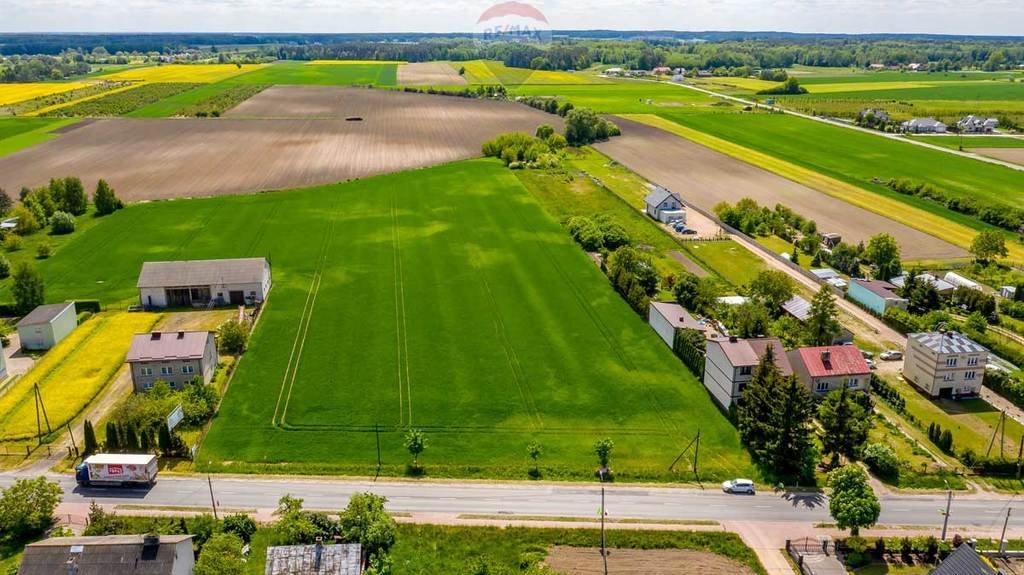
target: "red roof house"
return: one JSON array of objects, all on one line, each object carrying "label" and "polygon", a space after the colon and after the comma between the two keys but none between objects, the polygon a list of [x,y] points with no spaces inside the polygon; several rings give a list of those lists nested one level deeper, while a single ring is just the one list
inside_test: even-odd
[{"label": "red roof house", "polygon": [[794,371],[805,385],[814,393],[821,394],[843,387],[853,390],[868,391],[870,381],[870,369],[861,352],[856,346],[832,346],[799,348],[788,353]]}]

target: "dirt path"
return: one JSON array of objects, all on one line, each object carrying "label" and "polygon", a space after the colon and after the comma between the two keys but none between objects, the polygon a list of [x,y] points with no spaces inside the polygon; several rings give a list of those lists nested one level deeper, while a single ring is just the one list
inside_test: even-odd
[{"label": "dirt path", "polygon": [[599,575],[606,573],[613,575],[629,575],[633,574],[656,575],[746,575],[754,573],[749,567],[723,556],[701,551],[672,549],[608,549],[607,558],[608,571],[604,571],[604,559],[599,548],[590,548],[557,546],[550,549],[545,564],[558,573],[566,575]]}]

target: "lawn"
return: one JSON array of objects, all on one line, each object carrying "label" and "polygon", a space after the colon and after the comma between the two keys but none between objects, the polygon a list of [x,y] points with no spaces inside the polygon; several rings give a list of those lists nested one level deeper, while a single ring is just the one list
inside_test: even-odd
[{"label": "lawn", "polygon": [[51,300],[96,297],[110,305],[125,305],[137,297],[134,285],[143,260],[266,255],[273,261],[275,286],[246,356],[240,361],[224,403],[198,458],[200,468],[227,471],[374,473],[376,467],[375,426],[380,424],[384,474],[402,474],[409,459],[401,443],[406,426],[424,429],[430,443],[423,458],[427,475],[525,478],[528,467],[525,446],[534,439],[546,447],[540,466],[547,478],[589,479],[597,462],[590,450],[595,439],[608,436],[617,443],[613,463],[619,479],[689,480],[689,475],[669,473],[666,468],[701,428],[701,478],[711,480],[754,473],[735,430],[711,402],[703,388],[614,291],[599,270],[510,172],[492,160],[477,160],[299,191],[133,205],[104,219],[39,265]]},{"label": "lawn", "polygon": [[245,74],[235,79],[241,83],[274,85],[274,84],[311,85],[366,85],[393,86],[397,84],[397,63],[346,63],[342,61],[321,63],[292,61],[282,61]]},{"label": "lawn", "polygon": [[[926,450],[913,439],[901,432],[898,427],[885,418],[884,414],[895,417],[883,402],[869,435],[869,443],[882,443],[890,446],[896,453],[901,463],[900,475],[895,479],[883,479],[884,482],[895,487],[905,489],[943,489],[947,483],[954,489],[966,489],[966,483],[962,475],[954,475],[951,471],[941,472],[939,466]],[[928,449],[938,449],[929,444]]]},{"label": "lawn", "polygon": [[53,131],[76,121],[72,119],[65,120],[44,118],[19,118],[0,118],[0,157],[34,145],[56,137]]},{"label": "lawn", "polygon": [[123,364],[132,336],[136,333],[148,331],[160,318],[159,314],[139,313],[105,312],[95,316],[78,327],[54,348],[48,351],[30,371],[15,382],[0,399],[0,438],[7,440],[24,440],[37,434],[36,403],[33,388],[38,384],[51,428],[57,430],[76,417],[105,387]]},{"label": "lawn", "polygon": [[73,90],[85,87],[89,84],[81,82],[45,82],[43,83],[0,83],[0,106],[11,104],[49,95]]},{"label": "lawn", "polygon": [[162,65],[127,69],[97,76],[96,79],[119,81],[130,81],[151,83],[155,82],[166,83],[171,82],[194,83],[214,83],[232,77],[252,72],[268,66],[264,64],[168,64]]},{"label": "lawn", "polygon": [[578,107],[588,107],[602,113],[641,113],[652,114],[667,110],[671,110],[678,113],[687,113],[707,111],[717,108],[732,109],[731,105],[720,106],[728,103],[697,91],[663,83],[634,81],[617,81],[613,83],[598,86],[572,85],[547,86],[541,85],[528,85],[516,86],[509,91],[514,96],[547,96],[569,101]]}]

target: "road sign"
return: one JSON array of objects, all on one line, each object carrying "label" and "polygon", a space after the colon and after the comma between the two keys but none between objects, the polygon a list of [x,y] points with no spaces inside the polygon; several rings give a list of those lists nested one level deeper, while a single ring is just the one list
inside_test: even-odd
[{"label": "road sign", "polygon": [[167,418],[167,423],[168,431],[173,431],[176,426],[181,423],[184,417],[183,409],[180,403],[171,413]]}]

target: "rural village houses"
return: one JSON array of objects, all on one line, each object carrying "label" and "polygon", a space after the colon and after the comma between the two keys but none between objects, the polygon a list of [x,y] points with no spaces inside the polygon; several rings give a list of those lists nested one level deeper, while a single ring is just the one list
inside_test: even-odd
[{"label": "rural village houses", "polygon": [[968,115],[957,122],[957,127],[961,133],[992,133],[999,125],[998,119],[992,118],[985,118],[973,115]]},{"label": "rural village houses", "polygon": [[901,124],[902,132],[916,134],[943,133],[947,133],[947,125],[933,118],[914,118],[914,119],[906,121]]},{"label": "rural village houses", "polygon": [[676,335],[683,330],[692,330],[704,333],[709,329],[707,322],[695,319],[685,308],[674,302],[650,302],[648,322],[658,335],[670,348],[674,348]]},{"label": "rural village houses", "polygon": [[989,355],[988,350],[962,334],[955,332],[909,333],[907,350],[904,358],[903,375],[905,379],[915,385],[932,398],[956,399],[977,396],[980,392]]},{"label": "rural village houses", "polygon": [[802,382],[816,395],[823,395],[843,387],[855,391],[869,391],[870,369],[861,352],[857,347],[850,345],[833,346],[797,348],[787,354],[794,371]]},{"label": "rural village houses", "polygon": [[25,549],[17,575],[52,575],[57,574],[92,575],[192,575],[195,562],[192,535],[111,535],[105,536],[58,537],[29,544]]},{"label": "rural village houses", "polygon": [[221,305],[248,305],[261,303],[265,300],[272,285],[270,262],[265,258],[245,258],[241,259],[230,259],[152,262],[144,262],[137,284],[140,296],[140,304],[146,308],[158,308]]},{"label": "rural village houses", "polygon": [[205,331],[180,331],[167,333],[158,332],[137,334],[133,337],[126,359],[130,369],[134,390],[140,392],[150,389],[158,381],[163,381],[169,384],[172,389],[181,389],[199,376],[205,384],[211,381],[218,364],[218,356],[213,332]]}]

